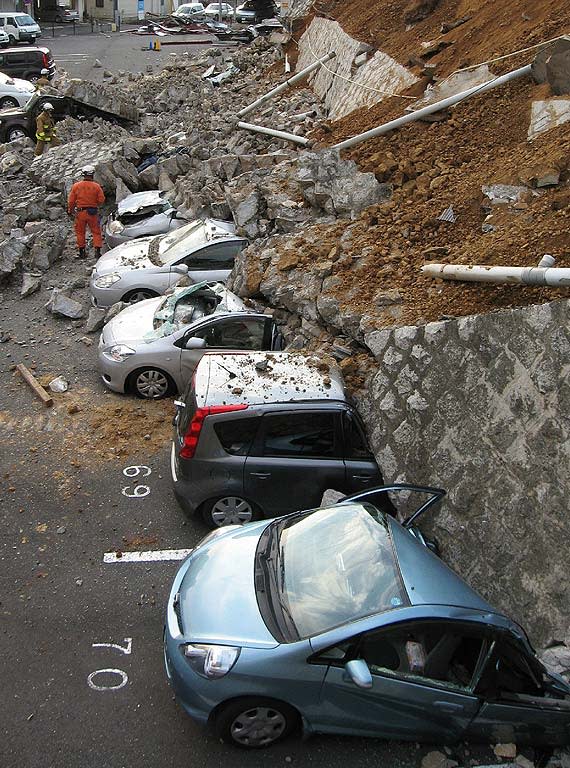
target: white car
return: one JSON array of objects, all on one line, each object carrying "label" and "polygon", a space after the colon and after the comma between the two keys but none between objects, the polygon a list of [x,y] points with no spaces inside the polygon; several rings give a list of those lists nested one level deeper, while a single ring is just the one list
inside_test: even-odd
[{"label": "white car", "polygon": [[12,78],[0,72],[0,110],[17,107],[23,107],[28,103],[35,92],[35,88],[33,84],[26,80],[16,78]]},{"label": "white car", "polygon": [[90,288],[93,305],[106,308],[119,301],[133,303],[163,294],[177,283],[182,275],[187,275],[193,283],[204,280],[225,282],[229,275],[236,256],[247,244],[246,240],[236,235],[234,223],[211,219],[193,221],[167,234],[145,237],[124,243],[112,249],[99,258],[91,274]]},{"label": "white car", "polygon": [[3,48],[8,47],[10,44],[10,40],[8,35],[6,31],[2,28],[0,28],[0,47]]},{"label": "white car", "polygon": [[204,9],[204,15],[214,19],[219,19],[221,14],[221,19],[232,19],[234,15],[234,9],[232,5],[222,2],[214,2],[216,3],[211,3]]},{"label": "white car", "polygon": [[205,8],[203,4],[199,2],[196,3],[187,3],[180,5],[177,9],[172,15],[175,17],[179,17],[186,18],[203,15]]}]

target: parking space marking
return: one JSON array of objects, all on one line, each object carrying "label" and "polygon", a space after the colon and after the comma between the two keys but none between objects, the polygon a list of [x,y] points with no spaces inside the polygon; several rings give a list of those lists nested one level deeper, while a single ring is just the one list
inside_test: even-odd
[{"label": "parking space marking", "polygon": [[108,564],[115,563],[139,563],[161,561],[175,561],[184,559],[194,550],[190,549],[171,549],[169,550],[141,551],[135,551],[123,552],[117,551],[104,553],[103,562]]}]

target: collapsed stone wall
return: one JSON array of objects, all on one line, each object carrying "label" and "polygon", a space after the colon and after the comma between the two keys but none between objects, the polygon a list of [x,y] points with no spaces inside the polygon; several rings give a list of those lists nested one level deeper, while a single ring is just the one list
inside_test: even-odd
[{"label": "collapsed stone wall", "polygon": [[570,583],[567,578],[567,542],[570,535],[568,512],[570,476],[570,300],[416,326],[375,331],[365,337],[378,365],[361,403],[361,411],[370,431],[372,446],[387,480],[444,486],[450,492],[430,524],[442,547],[442,557],[488,600],[523,624],[539,646],[553,638],[563,640],[569,635]]},{"label": "collapsed stone wall", "polygon": [[311,23],[300,39],[296,70],[300,71],[331,51],[336,53],[335,58],[328,62],[309,78],[309,82],[314,91],[322,99],[330,119],[336,120],[361,107],[373,105],[386,98],[390,94],[400,92],[417,82],[417,78],[407,69],[382,51],[376,51],[369,45],[358,41],[346,34],[337,22],[317,17]]}]

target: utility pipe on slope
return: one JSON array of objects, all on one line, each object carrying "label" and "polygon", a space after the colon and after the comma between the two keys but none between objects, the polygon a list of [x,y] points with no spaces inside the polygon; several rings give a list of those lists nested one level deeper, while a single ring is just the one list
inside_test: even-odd
[{"label": "utility pipe on slope", "polygon": [[439,264],[424,265],[421,269],[422,273],[429,277],[449,280],[503,284],[521,284],[538,286],[565,287],[570,285],[570,268],[534,267],[516,267],[463,265]]}]

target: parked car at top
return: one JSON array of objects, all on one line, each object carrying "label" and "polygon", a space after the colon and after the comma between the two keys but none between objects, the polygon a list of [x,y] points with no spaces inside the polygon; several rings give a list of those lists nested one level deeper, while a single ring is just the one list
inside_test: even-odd
[{"label": "parked car at top", "polygon": [[41,37],[41,29],[34,19],[28,13],[10,12],[1,11],[0,14],[0,28],[4,30],[7,34],[11,45],[20,42],[34,42],[37,38]]},{"label": "parked car at top", "polygon": [[223,283],[201,283],[175,290],[171,295],[142,301],[125,309],[104,326],[99,343],[98,358],[99,370],[106,385],[116,392],[132,392],[142,398],[157,399],[184,390],[203,354],[209,350],[269,350],[281,347],[281,337],[271,317],[250,310],[241,299],[226,289]]},{"label": "parked car at top", "polygon": [[9,36],[8,35],[4,29],[0,27],[0,48],[4,48],[9,46],[10,44]]},{"label": "parked car at top", "polygon": [[208,4],[204,10],[204,15],[216,19],[222,18],[223,19],[232,19],[234,15],[234,7],[228,3],[220,2],[215,2]]},{"label": "parked car at top", "polygon": [[235,257],[248,242],[235,235],[234,223],[211,219],[205,219],[191,222],[168,234],[141,238],[115,247],[102,256],[97,262],[92,272],[90,283],[92,301],[96,306],[105,307],[120,301],[135,302],[163,294],[177,283],[182,275],[187,275],[195,282],[204,280],[225,281],[231,271]]},{"label": "parked car at top", "polygon": [[80,21],[80,15],[78,10],[65,5],[58,5],[51,7],[43,7],[38,10],[38,18],[43,22],[69,23]]},{"label": "parked car at top", "polygon": [[12,78],[0,72],[0,110],[12,107],[22,107],[27,104],[35,92],[35,88],[30,82],[20,79]]},{"label": "parked car at top", "polygon": [[47,69],[48,73],[47,78],[51,80],[54,77],[56,68],[54,60],[49,49],[44,47],[25,46],[0,49],[0,72],[13,77],[17,77],[34,82],[41,77],[41,69]]},{"label": "parked car at top", "polygon": [[326,488],[333,488],[347,494],[382,483],[382,475],[368,447],[360,418],[346,398],[339,370],[294,352],[252,353],[208,354],[202,357],[183,396],[177,401],[171,457],[171,471],[175,496],[185,511],[201,516],[208,526],[217,527],[283,514],[308,505],[317,506]]},{"label": "parked car at top", "polygon": [[109,215],[106,222],[104,231],[106,244],[111,248],[139,237],[162,234],[183,226],[189,220],[178,217],[177,211],[165,197],[165,192],[155,190],[133,193],[120,201],[115,212]]},{"label": "parked car at top", "polygon": [[256,11],[253,5],[250,1],[249,1],[237,6],[235,10],[235,21],[241,23],[254,24],[257,19]]},{"label": "parked car at top", "polygon": [[570,744],[570,686],[562,677],[549,672],[537,657],[522,627],[486,602],[411,533],[409,520],[401,524],[371,502],[371,492],[351,496],[335,506],[298,512],[277,519],[221,529],[207,536],[190,554],[175,577],[167,604],[164,640],[165,671],[181,706],[199,723],[212,725],[218,738],[241,747],[257,748],[271,745],[296,730],[452,744],[464,740],[491,743],[498,741],[549,748]]},{"label": "parked car at top", "polygon": [[201,3],[186,3],[181,5],[174,11],[172,15],[176,17],[189,18],[202,15],[204,14],[205,6]]}]

